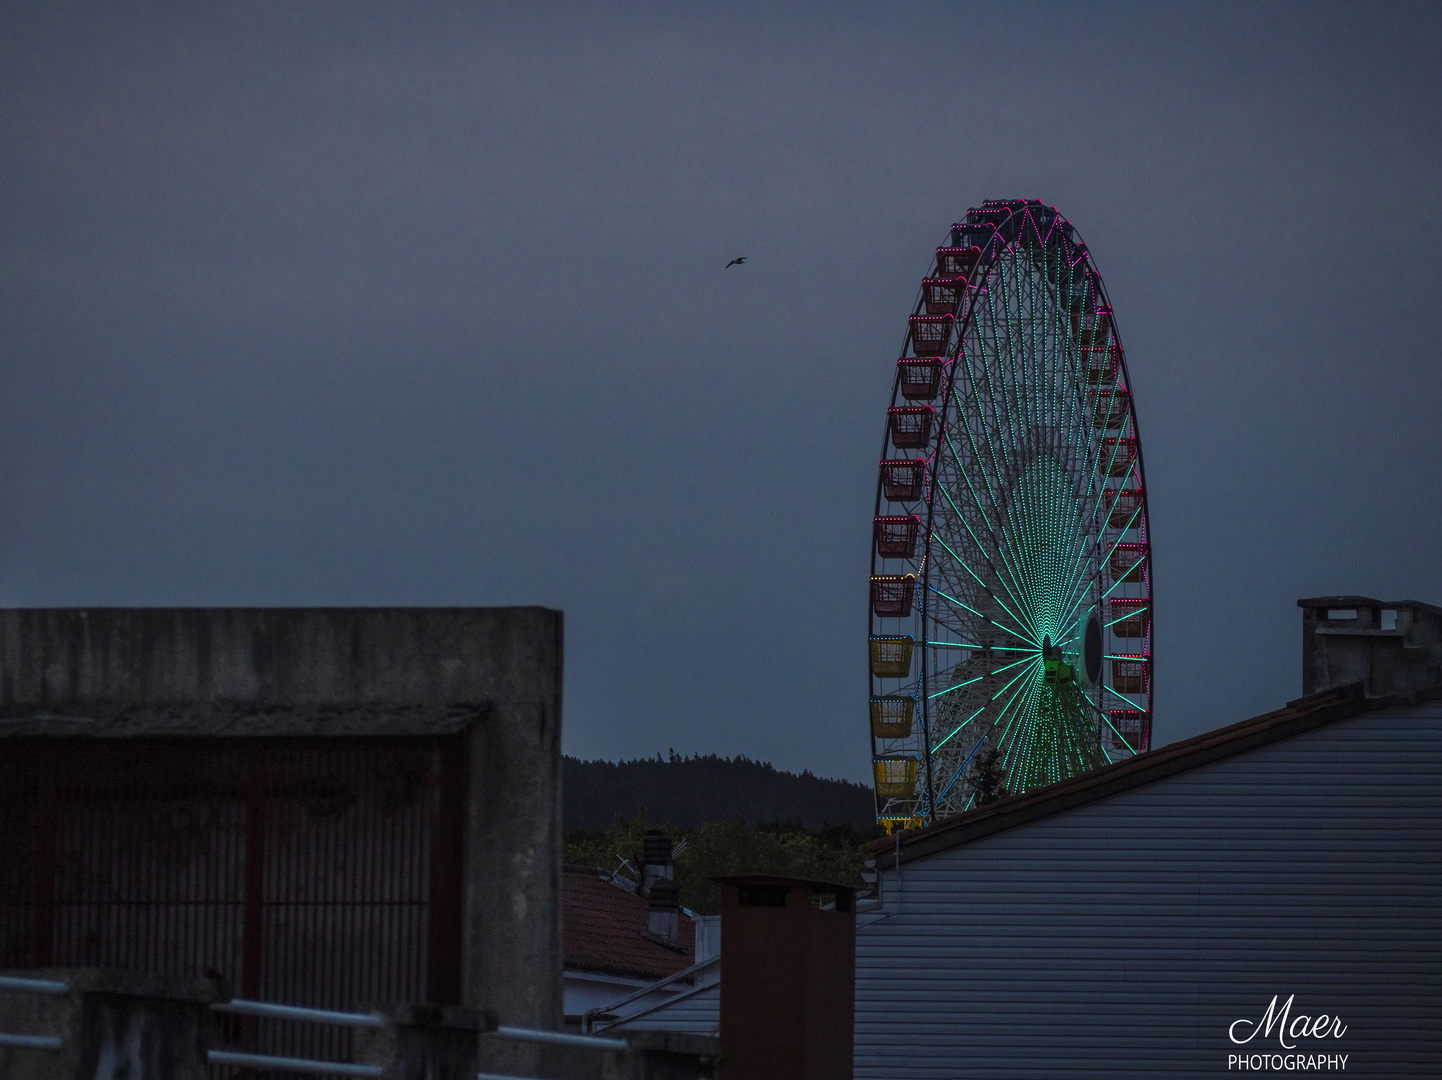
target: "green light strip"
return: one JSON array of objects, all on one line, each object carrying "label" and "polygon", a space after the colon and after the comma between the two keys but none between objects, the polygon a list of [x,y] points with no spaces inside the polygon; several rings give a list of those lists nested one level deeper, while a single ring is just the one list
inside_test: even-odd
[{"label": "green light strip", "polygon": [[1146,713],[1150,711],[1148,707],[1132,700],[1116,691],[1103,683],[1103,689],[1133,708],[1141,712]]},{"label": "green light strip", "polygon": [[936,693],[928,695],[928,700],[932,700],[980,681],[984,678],[997,675],[1022,664],[1038,662],[1038,659],[1033,657],[1023,659],[957,684]]},{"label": "green light strip", "polygon": [[981,713],[986,709],[985,703],[959,725],[949,734],[939,742],[932,749],[933,754],[944,746],[957,734]]}]

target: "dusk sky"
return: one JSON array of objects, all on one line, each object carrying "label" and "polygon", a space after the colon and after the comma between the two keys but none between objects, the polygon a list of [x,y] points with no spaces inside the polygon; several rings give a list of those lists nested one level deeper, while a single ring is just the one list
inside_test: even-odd
[{"label": "dusk sky", "polygon": [[1125,344],[1145,457],[1154,545],[1156,745],[1275,709],[1301,692],[1299,597],[1345,592],[1442,604],[1442,18],[1436,5],[890,4],[12,4],[0,23],[0,605],[549,605],[566,613],[565,750],[585,758],[716,752],[867,780],[866,591],[876,469],[896,357],[919,282],[951,222],[985,199],[1041,198],[1075,222],[1103,274]]}]

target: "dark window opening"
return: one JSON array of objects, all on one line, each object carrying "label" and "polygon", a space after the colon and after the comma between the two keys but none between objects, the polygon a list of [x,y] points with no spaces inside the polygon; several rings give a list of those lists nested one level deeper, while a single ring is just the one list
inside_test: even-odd
[{"label": "dark window opening", "polygon": [[738,906],[747,907],[786,907],[789,887],[782,885],[753,885],[739,885]]}]

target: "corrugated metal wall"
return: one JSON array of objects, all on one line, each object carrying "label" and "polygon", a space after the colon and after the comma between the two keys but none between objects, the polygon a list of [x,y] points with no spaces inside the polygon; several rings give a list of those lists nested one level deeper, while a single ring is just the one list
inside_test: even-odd
[{"label": "corrugated metal wall", "polygon": [[[239,996],[324,1008],[351,1009],[374,1003],[457,1000],[459,992],[460,797],[455,762],[465,760],[449,739],[290,740],[270,743],[70,741],[7,748],[0,774],[0,967],[61,966],[110,967],[172,975],[216,975],[230,980]],[[244,1042],[275,1053],[345,1058],[349,1052],[349,1029],[264,1021],[244,1032]]]},{"label": "corrugated metal wall", "polygon": [[[859,1078],[1214,1077],[1228,1072],[1228,1054],[1262,1052],[1261,1038],[1243,1048],[1228,1042],[1228,1026],[1240,1017],[1258,1021],[1274,995],[1296,995],[1292,1014],[1341,1016],[1348,1029],[1341,1038],[1302,1041],[1295,1053],[1347,1054],[1346,1075],[1369,1077],[1442,1077],[1442,705],[1432,704],[1363,715],[912,862],[883,874],[882,909],[858,915],[855,1076]],[[1284,1055],[1273,1033],[1265,1052]]]}]

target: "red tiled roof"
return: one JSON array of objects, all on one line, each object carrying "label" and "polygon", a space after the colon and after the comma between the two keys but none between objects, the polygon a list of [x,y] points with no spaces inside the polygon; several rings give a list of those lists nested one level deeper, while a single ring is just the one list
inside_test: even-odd
[{"label": "red tiled roof", "polygon": [[[1290,703],[1285,708],[1068,778],[1050,786],[1004,798],[988,806],[952,817],[923,829],[903,831],[897,836],[879,838],[868,846],[879,867],[892,867],[899,856],[902,863],[997,833],[1213,762],[1288,738],[1367,711],[1410,702],[1413,698],[1365,698],[1361,683],[1331,689]],[[1423,693],[1422,698],[1442,695],[1441,688]]]},{"label": "red tiled roof", "polygon": [[563,869],[563,951],[565,968],[655,980],[677,973],[695,963],[695,923],[683,914],[680,919],[679,952],[644,936],[648,923],[649,901],[601,877],[595,868],[567,865]]}]

